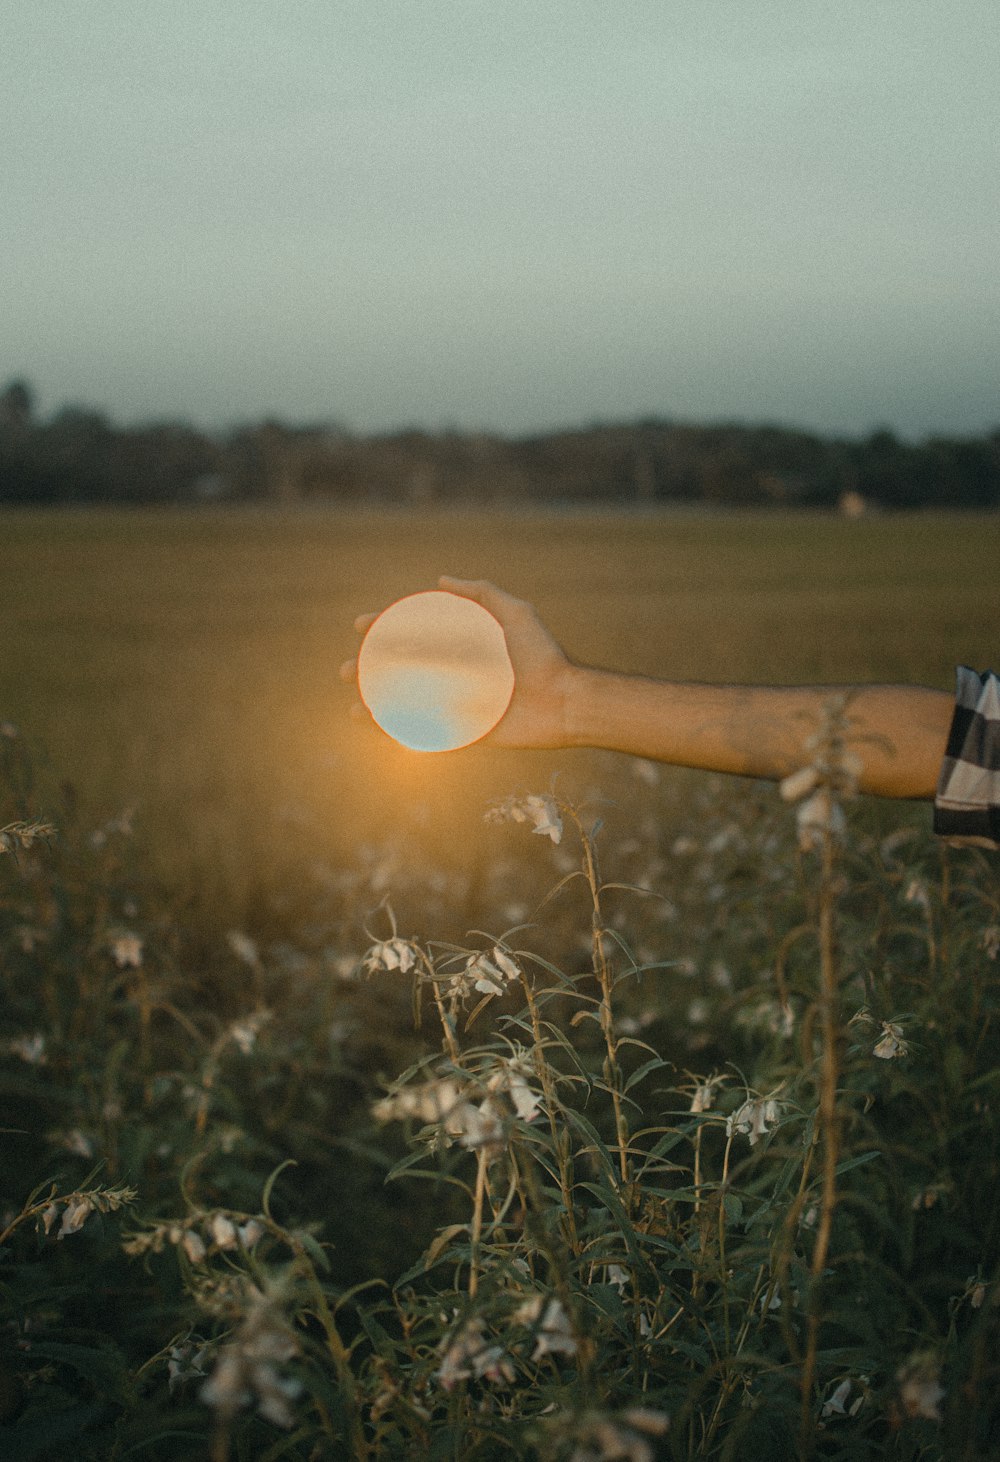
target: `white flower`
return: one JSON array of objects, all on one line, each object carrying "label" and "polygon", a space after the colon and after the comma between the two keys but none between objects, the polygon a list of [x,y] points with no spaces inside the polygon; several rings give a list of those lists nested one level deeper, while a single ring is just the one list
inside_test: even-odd
[{"label": "white flower", "polygon": [[265,1232],[264,1225],[257,1219],[251,1217],[246,1224],[237,1226],[237,1233],[240,1241],[244,1248],[249,1250],[258,1242]]},{"label": "white flower", "polygon": [[546,794],[529,794],[521,799],[511,798],[486,813],[486,821],[512,820],[519,823],[534,823],[533,832],[550,838],[553,844],[559,844],[562,838],[563,826],[556,801]]},{"label": "white flower", "polygon": [[570,1326],[569,1319],[560,1301],[543,1295],[534,1295],[518,1307],[513,1316],[513,1322],[535,1331],[535,1345],[531,1360],[537,1361],[547,1354],[561,1353],[571,1355],[576,1354],[577,1344]]},{"label": "white flower", "polygon": [[694,1025],[705,1024],[711,1011],[707,1001],[701,998],[697,998],[689,1004],[687,1012],[687,1019],[690,1024]]},{"label": "white flower", "polygon": [[912,878],[909,883],[904,894],[904,901],[910,904],[914,904],[922,908],[926,911],[929,910],[931,901],[928,888],[924,880],[917,878]]},{"label": "white flower", "polygon": [[15,854],[18,847],[24,850],[30,849],[36,840],[50,838],[55,832],[54,827],[47,823],[18,821],[7,825],[0,830],[0,853],[7,852]]},{"label": "white flower", "polygon": [[509,1077],[506,1089],[519,1119],[531,1122],[540,1109],[539,1096],[530,1085],[525,1076],[513,1070]]},{"label": "white flower", "polygon": [[929,1352],[913,1356],[897,1373],[902,1407],[906,1415],[936,1421],[941,1421],[940,1402],[946,1393],[940,1383],[940,1363],[936,1356]]},{"label": "white flower", "polygon": [[714,987],[729,991],[732,987],[732,976],[730,971],[723,961],[716,959],[712,963],[709,969],[709,980]]},{"label": "white flower", "polygon": [[228,1028],[226,1035],[237,1047],[244,1056],[252,1053],[260,1030],[271,1018],[271,1012],[264,1010],[260,1010],[247,1017],[232,1023]]},{"label": "white flower", "polygon": [[747,1135],[751,1146],[755,1145],[760,1138],[767,1135],[770,1126],[780,1122],[781,1106],[773,1097],[759,1098],[748,1098],[733,1114],[727,1118],[726,1126],[727,1138],[736,1133]]},{"label": "white flower", "polygon": [[291,1359],[298,1352],[296,1341],[274,1302],[253,1286],[249,1286],[247,1310],[234,1338],[220,1349],[214,1370],[200,1390],[200,1398],[224,1417],[229,1418],[240,1408],[256,1400],[259,1413],[274,1424],[288,1430],[295,1422],[288,1402],[301,1392],[301,1383],[280,1376],[277,1367]]},{"label": "white flower", "polygon": [[485,1149],[488,1159],[498,1156],[505,1144],[505,1132],[502,1114],[488,1096],[478,1107],[468,1101],[460,1104],[452,1114],[452,1122],[461,1126],[458,1136],[460,1145],[469,1150]]},{"label": "white flower", "polygon": [[654,787],[659,784],[661,777],[661,769],[655,762],[642,758],[633,758],[631,764],[633,775],[647,786]]},{"label": "white flower", "polygon": [[516,1054],[508,1058],[497,1058],[495,1068],[486,1083],[488,1093],[504,1093],[513,1106],[517,1117],[526,1122],[532,1121],[540,1109],[540,1094],[531,1086],[529,1078],[536,1078],[536,1073],[531,1054],[516,1046]]},{"label": "white flower", "polygon": [[143,939],[134,933],[123,931],[111,939],[110,944],[111,955],[119,969],[141,967],[143,958]]},{"label": "white flower", "polygon": [[388,940],[376,942],[369,950],[364,961],[364,967],[369,973],[380,970],[389,971],[398,971],[404,975],[415,967],[416,957],[412,945],[406,941],[395,936]]},{"label": "white flower", "polygon": [[171,1346],[168,1352],[168,1394],[173,1395],[187,1380],[206,1377],[202,1362],[204,1356],[204,1346],[196,1347],[189,1343]]},{"label": "white flower", "polygon": [[489,1344],[483,1321],[474,1316],[443,1342],[440,1351],[443,1359],[435,1377],[444,1390],[449,1391],[460,1381],[472,1379],[511,1383],[515,1377],[515,1370],[500,1344]]},{"label": "white flower", "polygon": [[[616,1022],[616,1028],[622,1035],[633,1036],[638,1035],[656,1021],[658,1017],[655,1011],[647,1010],[641,1012],[637,1015],[622,1015]],[[589,936],[586,940],[586,947],[588,951],[592,946],[592,940]]]},{"label": "white flower", "polygon": [[466,962],[465,975],[473,980],[475,989],[481,993],[499,996],[505,992],[506,985],[519,980],[520,974],[518,966],[499,946],[494,946],[492,958],[483,953],[473,955]]},{"label": "white flower", "polygon": [[848,1378],[839,1383],[823,1405],[821,1413],[823,1419],[835,1416],[855,1416],[863,1403],[864,1399],[863,1390],[848,1407],[846,1404],[852,1388],[852,1380]]},{"label": "white flower", "polygon": [[895,1022],[882,1022],[882,1037],[873,1049],[873,1054],[878,1058],[887,1060],[899,1057],[905,1057],[908,1053],[908,1044],[903,1037],[903,1028]]},{"label": "white flower", "polygon": [[47,1056],[45,1051],[46,1039],[44,1034],[36,1033],[30,1036],[24,1035],[10,1038],[6,1043],[6,1050],[11,1054],[27,1064],[34,1065],[44,1065],[47,1061]]},{"label": "white flower", "polygon": [[989,959],[996,960],[1000,949],[1000,925],[991,925],[983,930],[981,944]]},{"label": "white flower", "polygon": [[[463,1103],[463,1090],[454,1079],[443,1078],[404,1086],[373,1104],[372,1113],[379,1122],[414,1118],[424,1123],[443,1123],[448,1128],[453,1115]],[[460,1124],[452,1134],[458,1136],[462,1129]]]},{"label": "white flower", "polygon": [[630,1279],[629,1272],[622,1266],[615,1263],[607,1264],[607,1282],[617,1288],[622,1295],[629,1286]]},{"label": "white flower", "polygon": [[184,1231],[181,1240],[181,1244],[189,1260],[193,1264],[199,1263],[205,1256],[206,1248],[201,1237],[194,1229]]},{"label": "white flower", "polygon": [[217,1245],[220,1250],[230,1250],[238,1247],[238,1239],[236,1226],[229,1218],[220,1213],[215,1213],[210,1220],[209,1228],[213,1242]]},{"label": "white flower", "polygon": [[795,1028],[795,1012],[790,1003],[780,1002],[772,998],[765,998],[739,1010],[735,1017],[736,1024],[747,1028],[763,1030],[772,1035],[791,1036]]},{"label": "white flower", "polygon": [[829,788],[822,787],[799,806],[796,815],[799,846],[802,851],[811,851],[820,848],[827,834],[834,838],[841,838],[846,830],[846,819],[842,809],[833,796]]},{"label": "white flower", "polygon": [[239,1355],[234,1347],[223,1347],[212,1373],[199,1392],[202,1401],[225,1416],[231,1416],[242,1407],[248,1405],[252,1399],[252,1394],[244,1381],[244,1369]]},{"label": "white flower", "polygon": [[58,1135],[58,1140],[65,1149],[74,1155],[89,1160],[94,1154],[94,1144],[92,1139],[80,1129],[76,1128]]},{"label": "white flower", "polygon": [[21,951],[26,954],[32,954],[40,944],[47,942],[49,936],[45,930],[22,924],[15,928],[14,933]]},{"label": "white flower", "polygon": [[64,1210],[61,1224],[57,1237],[61,1239],[78,1231],[82,1228],[94,1206],[89,1198],[83,1195],[78,1195],[68,1201]]},{"label": "white flower", "polygon": [[574,1449],[569,1455],[568,1462],[653,1462],[655,1452],[647,1438],[664,1436],[669,1427],[669,1418],[666,1413],[656,1412],[648,1408],[632,1407],[616,1415],[607,1415],[596,1412],[584,1413],[573,1428]]},{"label": "white flower", "polygon": [[226,939],[229,947],[234,956],[249,967],[256,969],[260,964],[259,950],[255,941],[245,933],[239,930],[231,930],[227,932]]},{"label": "white flower", "polygon": [[785,800],[791,802],[799,800],[814,790],[820,781],[820,774],[814,766],[803,766],[779,782],[779,794]]},{"label": "white flower", "polygon": [[740,838],[740,828],[734,823],[728,823],[714,834],[705,844],[705,850],[709,855],[714,856],[725,851]]},{"label": "white flower", "polygon": [[435,1123],[443,1128],[446,1142],[456,1141],[469,1151],[484,1150],[488,1159],[493,1161],[508,1143],[507,1118],[494,1096],[505,1094],[521,1119],[530,1122],[539,1110],[538,1098],[527,1080],[528,1064],[518,1057],[501,1063],[486,1084],[486,1092],[472,1085],[462,1086],[451,1077],[405,1086],[376,1102],[372,1108],[373,1116],[380,1122],[413,1118],[426,1124]]}]

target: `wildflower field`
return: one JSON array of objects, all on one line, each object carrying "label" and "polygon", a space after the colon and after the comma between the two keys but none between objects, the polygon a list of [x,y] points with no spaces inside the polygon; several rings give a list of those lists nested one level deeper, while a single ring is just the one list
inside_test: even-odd
[{"label": "wildflower field", "polygon": [[448,573],[489,576],[533,600],[576,657],[677,678],[795,681],[912,680],[949,687],[954,664],[996,661],[995,519],[770,517],[215,514],[8,514],[0,524],[4,600],[0,668],[0,1457],[15,1459],[552,1459],[990,1459],[1000,1454],[1000,859],[935,843],[928,808],[858,800],[850,701],[831,696],[821,725],[803,725],[802,772],[778,789],[595,754],[405,753],[352,719],[336,666],[353,651],[352,618]]}]

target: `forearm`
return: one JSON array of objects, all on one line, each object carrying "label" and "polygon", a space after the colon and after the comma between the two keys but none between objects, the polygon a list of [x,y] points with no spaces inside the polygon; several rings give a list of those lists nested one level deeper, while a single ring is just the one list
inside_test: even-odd
[{"label": "forearm", "polygon": [[803,743],[818,724],[823,704],[834,693],[848,693],[853,736],[850,749],[864,764],[859,789],[879,796],[930,799],[934,794],[953,709],[953,697],[943,692],[913,686],[807,687],[753,687],[671,683],[575,667],[565,699],[565,737],[567,745],[598,747],[679,765],[778,780],[809,761]]}]

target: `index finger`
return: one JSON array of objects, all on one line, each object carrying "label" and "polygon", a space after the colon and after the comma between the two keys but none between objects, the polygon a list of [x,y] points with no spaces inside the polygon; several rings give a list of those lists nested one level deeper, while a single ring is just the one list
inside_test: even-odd
[{"label": "index finger", "polygon": [[521,606],[522,602],[487,580],[465,580],[445,575],[439,578],[439,587],[448,592],[452,592],[475,601],[499,618]]}]

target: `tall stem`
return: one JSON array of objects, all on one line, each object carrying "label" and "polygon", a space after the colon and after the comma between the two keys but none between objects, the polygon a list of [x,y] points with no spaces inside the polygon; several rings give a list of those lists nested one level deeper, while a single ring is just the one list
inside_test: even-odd
[{"label": "tall stem", "polygon": [[479,1265],[483,1210],[486,1182],[486,1169],[487,1159],[485,1150],[481,1149],[477,1154],[477,1168],[471,1236],[471,1259],[469,1283],[469,1298],[474,1299],[478,1289]]},{"label": "tall stem", "polygon": [[532,1026],[535,1067],[542,1084],[546,1113],[558,1170],[560,1189],[566,1220],[567,1235],[574,1256],[580,1253],[568,1159],[568,1134],[565,1128],[560,1129],[556,1117],[557,1098],[552,1070],[545,1055],[540,1017],[532,986],[525,972],[521,969],[520,973]]},{"label": "tall stem", "polygon": [[605,1043],[604,1077],[611,1094],[615,1120],[620,1175],[623,1188],[629,1184],[629,1166],[628,1159],[629,1135],[621,1094],[621,1076],[613,1030],[612,977],[604,947],[602,910],[600,900],[600,884],[593,844],[574,813],[573,817],[580,837],[585,866],[584,870],[592,899],[592,963],[594,972],[601,990],[600,1023]]},{"label": "tall stem", "polygon": [[427,978],[432,988],[433,996],[439,1016],[445,1042],[450,1058],[456,1065],[459,1061],[460,1053],[455,1037],[453,1025],[445,1008],[438,981],[434,976],[433,968],[425,956],[422,956],[427,974]]},{"label": "tall stem", "polygon": [[833,1217],[837,1201],[836,1178],[840,1141],[837,1093],[839,1074],[839,1042],[838,987],[834,921],[835,903],[833,838],[828,828],[823,838],[819,912],[821,1057],[818,1111],[818,1125],[822,1151],[822,1181],[820,1210],[811,1264],[810,1303],[801,1384],[800,1455],[804,1460],[812,1455],[814,1441],[813,1400],[821,1309],[820,1289],[829,1251]]}]

